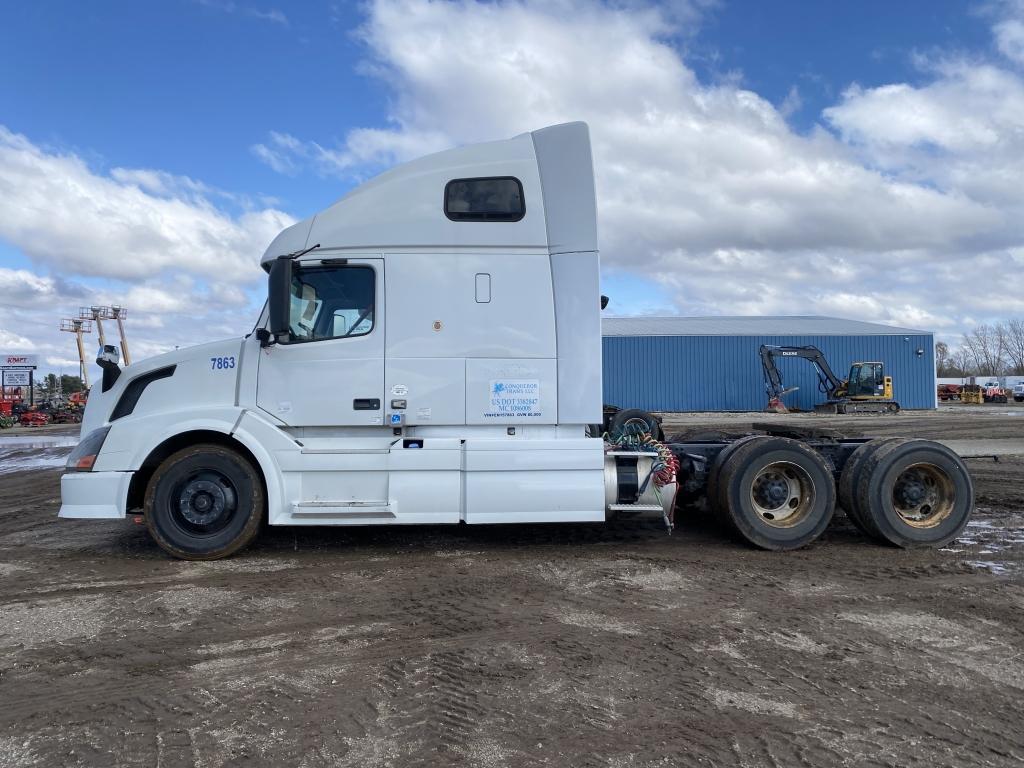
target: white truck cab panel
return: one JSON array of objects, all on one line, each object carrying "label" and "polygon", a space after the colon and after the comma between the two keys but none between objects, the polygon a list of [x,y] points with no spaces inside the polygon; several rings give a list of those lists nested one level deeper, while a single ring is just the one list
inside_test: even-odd
[{"label": "white truck cab panel", "polygon": [[[217,537],[210,515],[253,493],[251,479],[215,467],[163,481],[169,449],[210,444],[256,466],[270,524],[325,525],[599,520],[604,518],[603,442],[585,436],[585,424],[601,421],[599,268],[589,141],[586,126],[578,122],[502,141],[450,150],[400,166],[363,185],[320,213],[285,230],[271,244],[261,261],[269,273],[270,301],[252,335],[181,350],[128,367],[112,387],[92,393],[82,436],[100,444],[91,471],[67,474],[61,516],[122,516],[152,481],[158,508],[144,508],[148,524],[161,514],[174,524],[155,537],[171,552],[182,554],[160,536]],[[134,380],[163,371],[144,387],[129,413],[119,412]]]}]

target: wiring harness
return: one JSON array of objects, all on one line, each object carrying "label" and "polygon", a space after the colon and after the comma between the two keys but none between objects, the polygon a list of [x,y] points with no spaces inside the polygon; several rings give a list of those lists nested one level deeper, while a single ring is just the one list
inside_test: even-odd
[{"label": "wiring harness", "polygon": [[[615,435],[606,434],[604,438],[608,449],[652,453],[656,453],[657,457],[653,463],[650,476],[643,484],[640,490],[641,495],[646,488],[647,483],[653,481],[656,498],[663,505],[661,493],[662,488],[676,481],[679,467],[679,461],[666,444],[662,443],[653,436],[643,423],[627,423],[621,431],[617,431]],[[670,511],[664,515],[664,521],[670,534],[674,527],[674,504],[670,504]]]}]

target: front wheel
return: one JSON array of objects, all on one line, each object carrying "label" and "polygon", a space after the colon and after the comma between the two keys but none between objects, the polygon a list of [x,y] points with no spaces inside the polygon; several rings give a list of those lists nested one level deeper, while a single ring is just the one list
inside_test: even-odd
[{"label": "front wheel", "polygon": [[236,451],[217,444],[201,444],[176,452],[160,465],[149,482],[145,500],[146,527],[160,547],[173,556],[189,560],[214,560],[232,555],[251,543],[257,534],[266,512],[266,501],[261,478],[250,462]]}]

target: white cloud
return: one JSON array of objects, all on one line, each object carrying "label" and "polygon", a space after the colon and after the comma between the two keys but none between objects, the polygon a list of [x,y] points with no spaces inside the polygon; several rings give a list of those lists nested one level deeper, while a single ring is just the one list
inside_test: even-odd
[{"label": "white cloud", "polygon": [[11,307],[34,306],[54,300],[58,294],[56,281],[52,278],[38,275],[31,271],[22,269],[16,270],[5,268],[0,268],[0,304]]},{"label": "white cloud", "polygon": [[0,200],[0,236],[37,262],[71,274],[128,279],[149,279],[167,270],[194,274],[218,280],[251,283],[259,278],[258,260],[269,241],[294,219],[282,212],[271,208],[248,210],[234,217],[215,206],[208,197],[215,192],[193,180],[155,171],[116,169],[108,175],[93,172],[79,156],[47,151],[0,125]]},{"label": "white cloud", "polygon": [[6,330],[0,327],[0,350],[7,351],[27,351],[33,349],[34,343],[29,339],[12,331]]},{"label": "white cloud", "polygon": [[[630,307],[616,301],[616,312],[652,310],[668,296],[680,312],[695,314],[834,314],[948,332],[978,320],[1024,313],[1024,203],[1019,190],[1024,171],[1024,88],[1016,46],[1021,4],[996,5],[990,59],[938,54],[922,61],[919,82],[848,86],[815,129],[803,135],[790,129],[785,117],[802,108],[796,87],[778,107],[743,86],[740,76],[706,84],[697,77],[681,50],[698,29],[704,2],[678,1],[665,10],[640,0],[604,4],[579,0],[374,0],[358,33],[367,48],[365,70],[388,90],[388,119],[335,136],[297,136],[277,131],[251,149],[256,158],[283,174],[316,173],[357,179],[393,163],[458,144],[500,138],[561,121],[583,119],[591,124],[598,184],[602,250],[609,274],[633,274],[658,283],[657,299]],[[135,357],[247,330],[260,300],[258,257],[275,234],[293,220],[274,206],[155,169],[94,170],[76,154],[48,149],[0,127],[0,236],[30,257],[34,269],[0,269],[0,347],[36,350],[49,359],[67,362],[74,339],[55,330],[60,314],[76,314],[79,305],[118,303],[130,306],[128,331]]]},{"label": "white cloud", "polygon": [[255,18],[276,23],[285,27],[289,27],[289,21],[286,15],[281,11],[277,9],[271,9],[266,11],[253,8],[248,8],[245,12],[249,15]]},{"label": "white cloud", "polygon": [[794,85],[791,87],[783,101],[779,106],[779,111],[782,116],[787,118],[798,112],[802,109],[803,103],[798,87]]},{"label": "white cloud", "polygon": [[251,150],[255,156],[274,170],[279,173],[287,175],[294,175],[300,170],[298,159],[307,156],[303,143],[288,134],[271,131],[268,144],[257,144],[252,146]]},{"label": "white cloud", "polygon": [[[0,268],[0,349],[31,349],[55,366],[68,367],[68,356],[75,353],[74,336],[58,331],[61,318],[76,317],[82,306],[118,304],[129,308],[127,331],[135,359],[187,344],[245,332],[256,314],[264,274],[258,260],[272,237],[295,220],[279,210],[257,206],[250,198],[210,187],[200,181],[156,170],[116,168],[105,174],[94,171],[77,155],[47,150],[0,125],[0,237],[34,261],[33,269]],[[86,351],[92,358],[96,332],[86,337]],[[212,201],[237,210],[231,214]]]},{"label": "white cloud", "polygon": [[231,0],[196,0],[199,5],[228,14],[240,13],[241,15],[278,24],[284,27],[289,27],[290,23],[287,17],[281,10],[273,8],[269,9],[261,9],[246,5],[241,5]]},{"label": "white cloud", "polygon": [[[689,313],[800,313],[826,311],[880,321],[945,327],[972,314],[1009,311],[1024,292],[1024,279],[1010,272],[993,288],[990,274],[964,267],[1023,245],[1020,182],[1024,152],[1024,86],[1019,75],[990,63],[951,59],[926,62],[926,85],[851,86],[824,116],[827,124],[804,135],[791,131],[784,118],[801,105],[795,88],[779,108],[733,81],[702,84],[673,42],[696,25],[694,5],[687,16],[669,16],[649,3],[603,4],[577,0],[472,2],[374,0],[360,33],[370,55],[365,68],[391,91],[389,124],[352,130],[331,150],[310,139],[270,137],[279,162],[294,174],[312,164],[320,172],[356,175],[433,149],[501,137],[567,120],[584,119],[591,125],[597,175],[603,259],[609,268],[647,276],[674,291],[679,310]],[[997,40],[1009,40],[1013,26],[994,30]]]},{"label": "white cloud", "polygon": [[993,28],[997,46],[1001,53],[1009,59],[1018,64],[1024,65],[1024,22],[1017,18],[1010,18],[996,24]]},{"label": "white cloud", "polygon": [[[103,285],[86,287],[26,270],[0,269],[0,350],[23,350],[39,354],[52,368],[62,367],[68,372],[77,354],[74,335],[58,331],[61,319],[78,316],[80,307],[116,304],[127,307],[126,329],[133,359],[137,360],[172,349],[213,339],[239,335],[249,331],[263,301],[260,285],[247,292],[237,285],[205,281],[186,275],[156,278],[135,283],[103,281]],[[87,357],[91,362],[98,340],[96,325],[84,338]],[[104,324],[108,343],[116,342],[117,324],[107,320]]]}]

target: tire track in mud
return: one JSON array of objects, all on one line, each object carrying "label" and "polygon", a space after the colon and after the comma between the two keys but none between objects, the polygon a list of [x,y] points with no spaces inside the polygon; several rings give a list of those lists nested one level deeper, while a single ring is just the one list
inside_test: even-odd
[{"label": "tire track in mud", "polygon": [[[1024,584],[1020,576],[997,577],[966,567],[972,553],[905,553],[870,545],[841,520],[817,547],[781,556],[747,550],[723,540],[705,518],[686,519],[672,538],[658,529],[585,526],[299,532],[274,531],[244,557],[209,568],[166,561],[139,530],[55,521],[55,473],[27,476],[19,511],[0,510],[1,611],[12,605],[57,614],[62,605],[97,605],[106,618],[98,633],[0,651],[0,763],[51,765],[517,765],[854,765],[858,766],[1017,765],[1024,761],[1024,738],[1019,729],[1020,689],[969,667],[1024,654]],[[893,614],[929,614],[923,626],[942,642],[951,621],[971,629],[956,646],[924,646],[915,623],[884,623]],[[1021,466],[983,478],[993,499],[1013,496],[997,484],[1024,482]],[[5,535],[21,525],[30,532],[8,540]],[[209,608],[183,596],[211,597]]]}]

